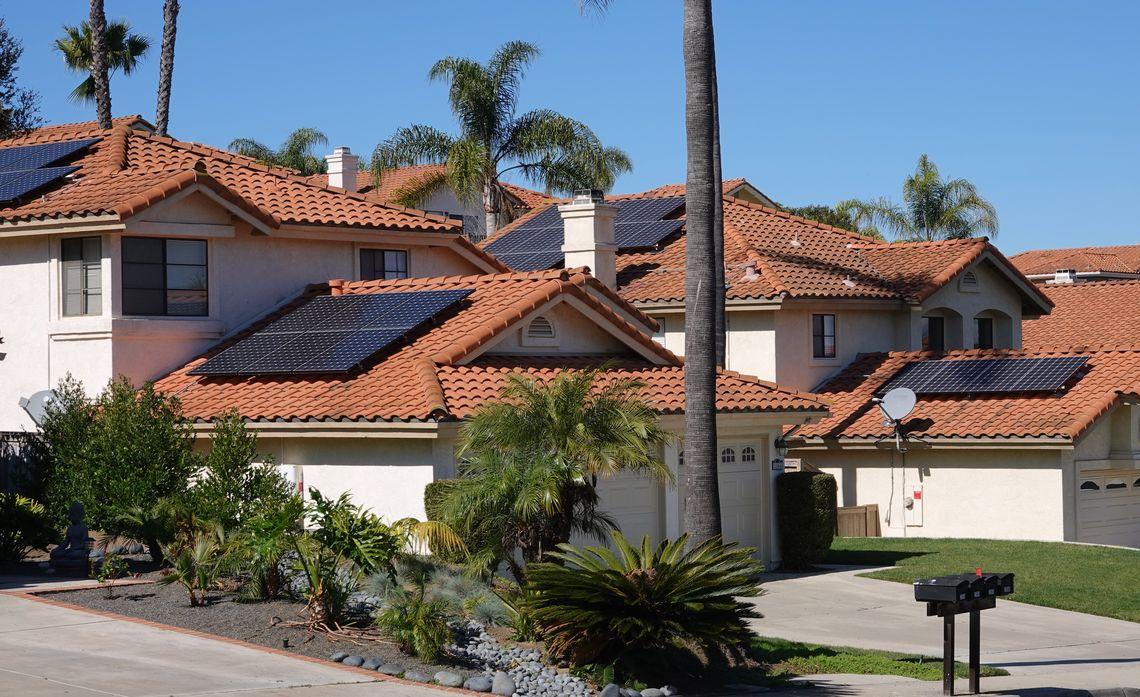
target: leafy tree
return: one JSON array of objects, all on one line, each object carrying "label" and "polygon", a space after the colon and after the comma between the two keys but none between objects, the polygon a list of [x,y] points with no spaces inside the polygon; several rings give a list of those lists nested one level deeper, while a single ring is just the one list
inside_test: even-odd
[{"label": "leafy tree", "polygon": [[530,601],[532,617],[551,654],[568,659],[574,665],[612,666],[619,679],[659,680],[663,674],[700,674],[702,667],[692,652],[699,649],[709,663],[721,662],[726,654],[740,661],[753,636],[746,620],[759,616],[751,605],[739,598],[757,595],[761,589],[754,580],[763,569],[752,557],[753,549],[739,548],[715,538],[687,549],[687,537],[663,541],[654,548],[646,536],[639,547],[634,547],[618,532],[613,533],[614,551],[600,547],[577,548],[566,543],[550,556],[563,564],[541,563],[530,567],[528,586],[534,593]]},{"label": "leafy tree", "polygon": [[461,128],[456,136],[426,125],[414,125],[402,128],[374,150],[371,169],[378,182],[392,168],[423,164],[445,164],[444,173],[420,179],[415,185],[400,192],[400,202],[412,206],[443,185],[448,186],[460,200],[473,203],[481,199],[486,217],[486,234],[491,235],[498,226],[502,209],[503,193],[498,179],[513,171],[548,192],[568,192],[580,188],[611,189],[617,176],[632,169],[630,159],[622,150],[605,146],[586,124],[548,109],[538,109],[517,115],[518,97],[525,70],[539,55],[539,49],[532,44],[515,40],[501,46],[485,65],[469,58],[447,57],[440,60],[429,70],[429,80],[448,82],[450,106]]},{"label": "leafy tree", "polygon": [[[61,53],[68,68],[76,73],[85,74],[85,78],[71,93],[72,101],[99,104],[98,78],[96,64],[96,34],[92,32],[93,21],[85,21],[78,26],[68,25],[63,26],[64,36],[55,40],[54,48]],[[132,74],[149,49],[152,42],[147,36],[131,32],[130,24],[124,20],[116,20],[106,25],[103,35],[106,46],[106,69],[110,73],[120,70],[126,75]],[[101,5],[97,0],[93,0],[92,6]],[[106,112],[110,113],[109,98]]]},{"label": "leafy tree", "polygon": [[169,116],[169,111],[174,65],[175,46],[177,27],[177,16],[180,8],[178,0],[164,0],[164,24],[161,51],[156,113],[156,130],[159,135],[167,135]]},{"label": "leafy tree", "polygon": [[509,377],[498,401],[483,406],[462,426],[459,455],[463,460],[458,478],[446,489],[437,505],[440,518],[471,541],[485,546],[473,551],[477,564],[492,564],[504,559],[520,581],[525,571],[515,562],[514,551],[520,551],[524,562],[536,561],[577,532],[600,538],[615,525],[598,509],[597,481],[627,470],[665,479],[669,470],[657,457],[657,451],[671,436],[659,426],[656,414],[641,398],[642,382],[606,378],[604,369],[566,372],[544,383],[518,374]]},{"label": "leafy tree", "polygon": [[807,206],[789,207],[783,206],[782,209],[792,214],[828,225],[854,232],[859,233],[860,231],[850,212],[826,205],[818,204],[805,205]]},{"label": "leafy tree", "polygon": [[20,88],[17,83],[18,62],[23,53],[23,44],[10,34],[2,17],[0,18],[0,138],[8,138],[28,131],[39,125],[39,95],[32,90]]},{"label": "leafy tree", "polygon": [[306,176],[326,172],[327,164],[323,157],[313,153],[314,148],[328,146],[328,140],[325,134],[313,128],[299,128],[291,133],[280,147],[275,149],[255,140],[247,138],[239,138],[230,142],[229,149],[237,154],[252,158],[269,165],[294,169]]},{"label": "leafy tree", "polygon": [[258,454],[258,436],[248,429],[240,416],[234,411],[216,418],[211,439],[211,447],[197,480],[190,493],[194,507],[200,517],[220,523],[228,530],[238,527],[261,510],[278,508],[293,496],[290,484],[278,473],[271,456]]},{"label": "leafy tree", "polygon": [[881,228],[890,231],[897,240],[914,241],[968,238],[981,235],[997,236],[999,225],[995,207],[980,195],[972,183],[964,179],[944,180],[935,164],[924,154],[919,157],[915,172],[903,181],[903,205],[896,204],[885,198],[863,201],[851,199],[838,204],[837,210],[852,217],[862,233],[881,237]]}]

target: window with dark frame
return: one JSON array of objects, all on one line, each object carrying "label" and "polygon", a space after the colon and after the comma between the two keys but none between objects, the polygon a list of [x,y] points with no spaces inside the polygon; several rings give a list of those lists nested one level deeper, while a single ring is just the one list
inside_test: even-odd
[{"label": "window with dark frame", "polygon": [[837,357],[836,346],[836,314],[812,314],[813,358],[833,358]]},{"label": "window with dark frame", "polygon": [[203,240],[191,240],[133,237],[125,237],[122,241],[122,310],[125,315],[160,316],[208,316],[208,296],[207,242]]},{"label": "window with dark frame", "polygon": [[994,323],[993,318],[985,317],[975,317],[976,340],[974,347],[978,349],[990,349],[994,348]]},{"label": "window with dark frame", "polygon": [[360,249],[360,277],[362,281],[375,280],[388,280],[408,278],[408,253],[403,250]]},{"label": "window with dark frame", "polygon": [[945,320],[943,317],[931,316],[924,316],[922,319],[922,349],[933,351],[945,351]]},{"label": "window with dark frame", "polygon": [[62,312],[63,316],[89,316],[101,314],[102,304],[101,282],[102,278],[102,260],[101,237],[68,238],[61,240],[61,272]]}]

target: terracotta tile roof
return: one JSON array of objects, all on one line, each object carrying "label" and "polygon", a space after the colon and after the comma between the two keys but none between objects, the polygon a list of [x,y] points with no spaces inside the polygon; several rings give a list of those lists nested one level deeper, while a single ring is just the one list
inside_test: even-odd
[{"label": "terracotta tile roof", "polygon": [[1078,272],[1098,272],[1140,274],[1140,245],[1127,245],[1125,246],[1113,246],[1036,250],[1027,251],[1013,256],[1010,260],[1026,275],[1051,274],[1060,269],[1074,269]]},{"label": "terracotta tile roof", "polygon": [[[602,284],[579,269],[540,272],[350,283],[337,280],[310,288],[305,295],[157,382],[158,388],[180,397],[187,417],[203,421],[231,408],[252,420],[359,421],[459,418],[483,397],[466,398],[457,381],[485,382],[479,373],[450,369],[558,295],[571,295],[601,314],[604,320],[636,342],[653,360],[625,357],[627,368],[647,371],[670,390],[678,389],[681,360],[625,320],[593,292]],[[190,371],[221,350],[321,294],[351,294],[468,288],[473,291],[459,309],[382,356],[359,372],[341,375],[240,377],[207,377],[188,375]],[[822,410],[825,406],[812,396],[784,391],[774,385],[727,373],[722,378],[726,410]],[[676,393],[662,391],[661,408],[677,409]],[[554,358],[541,366],[544,370],[555,369]],[[558,365],[573,366],[573,362],[560,356]],[[536,367],[526,359],[518,358],[520,366]],[[624,307],[625,312],[639,314],[633,307]],[[488,395],[484,385],[475,394]],[[503,366],[490,361],[484,368]]]},{"label": "terracotta tile roof", "polygon": [[1123,346],[1140,345],[1140,280],[1113,281],[1042,285],[1041,289],[1055,305],[1051,313],[1037,318],[1028,318],[1022,321],[1023,345],[1028,348],[1074,347],[1094,345]]},{"label": "terracotta tile roof", "polygon": [[362,227],[414,231],[459,231],[460,225],[441,216],[370,201],[363,196],[312,184],[291,170],[269,167],[253,160],[204,145],[177,141],[127,127],[138,122],[137,117],[126,117],[110,130],[101,130],[89,123],[42,128],[22,137],[0,141],[0,147],[97,137],[102,138],[73,163],[79,167],[72,180],[18,205],[0,207],[0,220],[9,222],[97,214],[127,214],[171,194],[171,186],[184,185],[184,178],[195,172],[215,190],[233,200],[241,200],[245,208],[271,227],[292,224]]},{"label": "terracotta tile roof", "polygon": [[817,390],[818,394],[831,400],[831,416],[820,422],[795,429],[794,435],[811,439],[881,438],[890,434],[878,409],[871,401],[872,396],[910,362],[934,358],[955,360],[1002,357],[1014,358],[1080,355],[1090,356],[1087,365],[1066,390],[1051,394],[1008,394],[961,396],[920,395],[918,403],[907,422],[915,434],[925,438],[1057,438],[1073,440],[1079,437],[1122,396],[1140,394],[1140,349],[1140,345],[1131,347],[1108,347],[1085,350],[974,350],[935,354],[919,352],[863,354]]},{"label": "terracotta tile roof", "polygon": [[[401,189],[432,177],[442,176],[445,169],[443,165],[417,165],[395,169],[385,173],[378,187],[374,184],[374,179],[370,171],[361,171],[357,178],[358,192],[371,199],[386,203],[395,203]],[[498,183],[519,201],[518,210],[526,210],[555,201],[556,197],[518,185],[505,182]],[[326,184],[328,175],[323,173],[311,175],[307,178],[310,183],[322,186]]]},{"label": "terracotta tile roof", "polygon": [[[686,191],[686,184],[666,184],[640,193],[626,196],[632,198],[656,198],[678,196],[684,196]],[[745,178],[741,177],[726,180],[722,180],[722,193],[728,195],[735,189],[743,184],[747,183]]]}]

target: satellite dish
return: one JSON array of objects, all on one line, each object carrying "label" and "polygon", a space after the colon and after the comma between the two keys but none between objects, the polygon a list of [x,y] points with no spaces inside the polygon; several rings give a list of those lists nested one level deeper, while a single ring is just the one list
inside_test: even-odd
[{"label": "satellite dish", "polygon": [[56,396],[53,390],[43,390],[33,394],[29,397],[19,399],[19,406],[25,410],[37,426],[42,426],[43,420],[46,414],[47,406]]},{"label": "satellite dish", "polygon": [[916,395],[911,389],[899,387],[888,391],[878,403],[879,408],[890,422],[899,422],[906,418],[914,409],[916,402]]}]

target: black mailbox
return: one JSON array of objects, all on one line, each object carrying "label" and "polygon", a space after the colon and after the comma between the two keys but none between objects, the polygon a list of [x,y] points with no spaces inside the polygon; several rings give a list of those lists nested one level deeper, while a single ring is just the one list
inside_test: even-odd
[{"label": "black mailbox", "polygon": [[922,602],[941,602],[956,603],[973,599],[973,581],[969,578],[959,575],[954,575],[915,580],[914,584],[915,600]]}]

